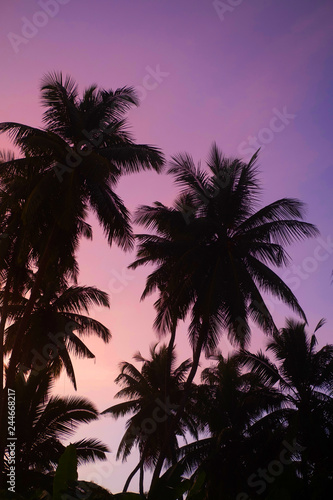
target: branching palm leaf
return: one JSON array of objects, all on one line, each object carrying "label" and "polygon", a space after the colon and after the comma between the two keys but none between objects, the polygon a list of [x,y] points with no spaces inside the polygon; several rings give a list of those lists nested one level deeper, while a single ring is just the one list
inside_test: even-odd
[{"label": "branching palm leaf", "polygon": [[[76,397],[69,397],[63,398],[50,395],[53,387],[53,376],[50,370],[44,370],[36,375],[30,374],[26,381],[22,376],[17,376],[15,390],[16,396],[17,434],[16,446],[20,485],[20,489],[33,486],[34,478],[53,473],[65,448],[62,440],[70,438],[80,424],[92,422],[98,418],[98,413],[94,405],[84,398]],[[76,447],[79,464],[97,460],[105,460],[108,449],[104,444],[95,439],[83,439],[74,443]]]}]

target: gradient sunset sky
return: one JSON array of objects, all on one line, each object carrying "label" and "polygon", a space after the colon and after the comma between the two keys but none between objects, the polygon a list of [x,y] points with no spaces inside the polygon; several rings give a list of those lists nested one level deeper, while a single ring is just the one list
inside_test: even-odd
[{"label": "gradient sunset sky", "polygon": [[[1,80],[0,121],[16,121],[40,127],[42,111],[39,100],[39,84],[45,72],[56,70],[71,74],[82,90],[92,83],[107,89],[130,85],[136,87],[141,98],[141,106],[129,112],[129,120],[137,142],[158,145],[169,160],[172,154],[187,151],[203,163],[214,140],[226,155],[247,159],[256,142],[261,148],[259,160],[263,189],[263,204],[287,196],[301,198],[307,205],[307,221],[317,224],[322,238],[293,245],[289,250],[294,266],[281,273],[298,298],[307,315],[312,330],[322,317],[328,319],[325,327],[318,332],[320,346],[332,341],[333,321],[333,289],[331,273],[333,268],[332,189],[333,173],[332,169],[333,91],[332,75],[333,7],[331,0],[252,0],[216,2],[204,0],[40,0],[2,0],[0,8],[1,58]],[[152,329],[154,297],[139,303],[148,269],[127,272],[126,267],[134,260],[135,254],[108,247],[101,230],[91,217],[94,227],[94,242],[82,241],[79,255],[81,284],[97,286],[111,294],[111,310],[94,310],[91,315],[106,323],[114,337],[108,346],[89,338],[87,342],[97,359],[77,362],[78,394],[90,398],[101,411],[110,406],[117,388],[114,383],[120,361],[129,360],[137,350],[148,356],[149,347],[157,338]],[[133,455],[125,466],[114,461],[125,421],[115,422],[106,416],[97,423],[82,427],[77,435],[98,437],[112,448],[108,463],[80,468],[80,478],[95,481],[115,492],[120,491],[129,472],[136,464],[137,456]],[[132,212],[139,204],[150,204],[156,200],[171,205],[176,192],[170,177],[149,172],[123,178],[117,191]],[[190,355],[184,326],[179,332],[177,348],[179,362]],[[271,307],[278,326],[283,326],[288,310],[274,302]],[[57,385],[59,396],[73,393],[69,380],[62,376]],[[252,350],[264,345],[264,334],[253,330]],[[53,5],[52,15],[39,15],[43,5]],[[226,354],[231,347],[223,337],[219,348]],[[0,136],[0,149],[9,148],[10,144],[5,136]],[[31,22],[41,25],[35,29]]]}]

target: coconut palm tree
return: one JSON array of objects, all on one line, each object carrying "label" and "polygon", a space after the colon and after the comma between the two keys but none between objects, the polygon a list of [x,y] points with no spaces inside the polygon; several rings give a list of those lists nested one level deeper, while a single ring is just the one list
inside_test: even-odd
[{"label": "coconut palm tree", "polygon": [[0,157],[0,229],[1,233],[0,244],[0,263],[1,297],[0,342],[1,353],[0,388],[3,388],[3,359],[4,361],[3,350],[4,333],[8,317],[8,311],[10,303],[19,302],[22,296],[26,294],[32,282],[32,265],[37,257],[37,243],[46,227],[39,227],[37,216],[29,227],[24,223],[23,208],[29,197],[33,188],[41,180],[41,165],[33,162],[28,158],[22,158],[17,169],[8,166],[15,160],[13,153],[1,152]]},{"label": "coconut palm tree", "polygon": [[[56,275],[53,280],[49,281],[43,288],[40,296],[30,317],[29,325],[23,340],[20,356],[20,370],[22,374],[30,370],[34,373],[41,371],[47,366],[51,367],[55,376],[59,374],[64,367],[76,390],[76,382],[74,370],[71,359],[71,353],[80,357],[94,358],[94,355],[80,338],[83,335],[95,334],[107,343],[111,339],[111,334],[108,328],[98,321],[88,316],[90,306],[98,306],[109,307],[108,295],[95,287],[77,286],[65,286],[65,283],[57,282]],[[12,304],[9,308],[9,316],[13,322],[6,328],[4,350],[5,354],[10,354],[16,337],[16,329],[27,299],[22,298],[20,303]]]},{"label": "coconut palm tree", "polygon": [[[43,249],[38,260],[36,278],[18,331],[7,376],[13,378],[21,342],[32,310],[38,296],[40,283],[49,266],[53,265],[60,251],[58,241],[62,242],[62,247],[66,247],[68,256],[74,254],[80,234],[91,235],[91,230],[85,223],[88,207],[93,210],[104,230],[110,245],[114,242],[126,249],[132,248],[133,241],[128,212],[122,201],[113,190],[122,174],[151,168],[159,171],[163,163],[163,158],[159,150],[148,146],[135,144],[127,130],[124,114],[132,106],[138,104],[134,90],[126,87],[112,91],[100,90],[94,85],[85,90],[83,97],[79,98],[77,84],[69,77],[63,78],[60,73],[47,75],[42,82],[42,103],[46,110],[43,118],[46,129],[38,129],[26,125],[10,122],[0,124],[0,131],[9,133],[15,145],[36,162],[47,163],[43,177],[33,190],[24,209],[25,219],[32,221],[41,210],[46,200],[50,205],[46,213],[48,225],[41,242]],[[14,168],[21,160],[12,160],[4,164],[4,168]],[[59,168],[64,175],[59,178]],[[74,168],[72,158],[77,159]]]},{"label": "coconut palm tree", "polygon": [[[24,209],[35,186],[40,182],[45,165],[45,161],[36,161],[24,156],[23,151],[21,160],[15,160],[14,155],[10,153],[2,154],[0,160],[0,224],[2,234],[0,240],[0,273],[1,287],[0,294],[1,308],[0,331],[1,355],[0,380],[1,400],[5,395],[5,391],[2,391],[4,370],[4,335],[6,327],[10,323],[17,312],[18,307],[22,306],[25,297],[29,296],[34,280],[35,265],[39,257],[40,245],[47,230],[47,216],[49,212],[46,202],[43,206],[43,210],[36,214],[33,220],[27,220],[24,215]],[[61,248],[62,256],[57,260],[63,264],[59,268],[59,276],[58,281],[62,279],[67,275],[75,278],[77,273],[77,265],[72,255],[67,253],[67,249]],[[4,428],[0,434],[0,449],[3,449],[5,437]],[[0,452],[0,469],[4,454]],[[65,267],[64,277],[60,277],[61,271]],[[0,404],[0,414],[5,405]],[[5,425],[5,419],[0,419],[1,424]]]},{"label": "coconut palm tree", "polygon": [[[39,169],[38,183],[28,184],[31,189],[28,197],[20,201],[23,221],[22,238],[29,242],[33,227],[39,237],[34,237],[36,248],[32,245],[33,264],[36,270],[28,299],[17,329],[7,373],[6,387],[13,386],[24,336],[28,327],[30,317],[40,294],[40,288],[50,269],[56,268],[66,275],[78,276],[75,253],[81,236],[91,237],[91,228],[85,221],[89,209],[93,210],[106,235],[109,244],[115,243],[125,250],[133,246],[133,238],[128,211],[114,190],[121,175],[145,169],[160,170],[164,160],[160,150],[149,146],[135,144],[128,131],[124,115],[131,106],[138,104],[134,90],[126,87],[114,91],[99,90],[95,85],[88,87],[80,99],[76,83],[70,78],[55,73],[47,75],[42,82],[42,104],[46,109],[43,117],[45,128],[41,129],[11,122],[0,123],[0,132],[7,132],[24,157],[17,159],[10,158],[1,165],[1,172],[17,172],[19,177],[22,170],[32,164]],[[8,269],[9,285],[4,289],[10,291],[13,272]],[[2,393],[1,412],[5,410],[5,392]],[[11,189],[12,199],[18,194]],[[4,332],[5,313],[1,332]],[[3,175],[8,180],[8,174]]]},{"label": "coconut palm tree", "polygon": [[282,393],[262,376],[256,373],[243,372],[241,362],[236,353],[225,358],[221,354],[216,357],[216,364],[204,370],[201,375],[202,384],[197,387],[195,411],[198,427],[203,434],[203,438],[180,449],[179,454],[185,467],[185,471],[190,472],[202,482],[201,490],[206,492],[204,498],[235,498],[240,493],[248,488],[247,479],[255,469],[278,456],[281,440],[278,426],[272,426],[267,417],[271,411],[280,409],[285,399]]},{"label": "coconut palm tree", "polygon": [[[195,166],[192,158],[187,153],[174,157],[169,173],[175,176],[176,183],[181,187],[181,191],[173,206],[169,207],[157,202],[152,206],[141,206],[136,213],[136,222],[152,230],[154,234],[139,234],[137,259],[130,267],[135,268],[142,265],[153,264],[156,268],[148,277],[142,299],[156,290],[160,293],[155,305],[157,312],[155,327],[162,333],[169,331],[179,320],[183,320],[190,314],[189,334],[193,350],[193,363],[188,377],[187,388],[191,385],[197,370],[202,350],[209,352],[216,347],[222,333],[227,330],[230,339],[240,345],[245,346],[250,337],[250,319],[269,335],[277,330],[262,293],[271,293],[289,306],[305,320],[305,315],[294,294],[270,266],[284,267],[289,259],[284,247],[291,242],[316,235],[318,231],[313,225],[303,221],[304,207],[299,200],[284,198],[258,209],[260,187],[256,167],[257,153],[247,165],[239,160],[230,160],[224,157],[217,146],[213,144],[206,170]],[[154,477],[155,481],[160,472],[164,453],[162,451]],[[186,403],[186,389],[178,412],[177,421]],[[170,343],[172,347],[175,334],[174,328]]]},{"label": "coconut palm tree", "polygon": [[[3,375],[4,357],[13,348],[16,332],[35,281],[37,264],[43,249],[44,238],[48,231],[50,222],[49,215],[52,204],[51,200],[45,200],[40,211],[31,219],[25,218],[25,209],[29,201],[31,194],[43,177],[46,166],[46,160],[38,161],[34,158],[24,156],[19,160],[15,160],[12,154],[1,155],[0,168],[1,191],[0,196],[0,217],[3,236],[0,240],[0,265],[1,287],[0,293],[1,309],[0,334],[1,348],[1,375]],[[53,265],[49,267],[43,283],[41,283],[37,303],[45,293],[45,285],[49,288],[53,282],[62,288],[62,292],[68,285],[68,279],[76,281],[78,270],[76,259],[68,245],[63,241],[64,245],[58,245],[59,250],[53,249]],[[89,226],[85,227],[82,220],[76,233],[84,231],[89,233]],[[5,433],[1,432],[1,448],[3,448],[3,441]],[[31,313],[36,315],[36,303]],[[32,344],[25,354],[31,354]],[[7,335],[6,346],[4,346],[5,330]],[[8,333],[10,333],[10,350],[8,343]],[[78,240],[77,233],[72,240]],[[3,385],[3,378],[1,378],[1,392]],[[0,463],[4,457],[0,453]],[[0,420],[4,423],[5,419]]]},{"label": "coconut palm tree", "polygon": [[[91,306],[101,305],[105,307],[109,307],[108,295],[94,287],[74,286],[66,286],[64,279],[59,279],[55,276],[42,287],[40,296],[36,303],[29,320],[28,327],[23,340],[20,356],[19,372],[24,378],[28,372],[33,376],[43,373],[47,367],[55,377],[59,376],[64,367],[76,390],[76,379],[71,358],[71,354],[81,357],[94,358],[93,354],[81,339],[82,335],[96,334],[105,342],[109,342],[111,335],[109,329],[96,320],[88,316],[89,311]],[[17,301],[17,294],[12,301],[12,297],[8,307],[8,319],[10,323],[5,332],[4,354],[10,354],[16,337],[16,332],[22,312],[28,299],[22,297]],[[24,424],[23,420],[16,422],[16,428]]]},{"label": "coconut palm tree", "polygon": [[302,448],[297,458],[299,471],[302,479],[304,498],[317,490],[323,493],[322,488],[331,489],[333,483],[332,468],[333,458],[332,454],[333,434],[333,345],[328,344],[318,350],[316,349],[317,341],[316,332],[324,323],[323,319],[319,322],[313,334],[309,335],[306,330],[306,324],[288,318],[285,327],[275,334],[267,346],[267,352],[273,354],[275,360],[273,361],[261,351],[255,355],[245,350],[241,355],[241,360],[248,367],[271,383],[279,384],[280,390],[286,394],[287,402],[287,408],[278,414],[280,421],[285,423],[286,435],[296,439]]},{"label": "coconut palm tree", "polygon": [[[121,363],[121,372],[115,381],[124,386],[114,397],[119,398],[126,398],[127,401],[114,405],[102,412],[102,414],[109,414],[115,418],[133,413],[132,417],[127,421],[125,433],[121,440],[117,453],[117,457],[125,461],[136,444],[140,453],[140,461],[127,480],[124,487],[124,492],[126,492],[131,481],[135,474],[140,470],[140,493],[143,494],[143,476],[145,468],[152,468],[156,463],[171,417],[175,412],[182,397],[183,385],[186,375],[190,368],[190,363],[188,359],[175,368],[175,355],[173,351],[171,362],[171,374],[167,372],[168,368],[168,349],[163,345],[158,351],[156,344],[150,351],[150,359],[144,359],[139,352],[133,358],[143,363],[141,371],[132,364],[127,362]],[[189,412],[185,412],[169,442],[166,456],[169,463],[175,463],[178,446],[177,436],[185,437],[186,432],[197,435],[195,424]]]},{"label": "coconut palm tree", "polygon": [[[30,374],[27,379],[17,376],[15,384],[16,408],[16,456],[17,490],[25,493],[31,488],[49,485],[61,455],[65,451],[65,446],[62,441],[71,437],[79,425],[93,421],[98,418],[98,413],[93,404],[84,398],[76,397],[66,397],[50,396],[54,383],[54,378],[50,369],[40,371],[37,375]],[[105,460],[108,449],[104,444],[95,439],[82,439],[73,443],[75,445],[79,464],[97,460]],[[10,456],[8,453],[5,460],[5,473],[10,465]]]}]

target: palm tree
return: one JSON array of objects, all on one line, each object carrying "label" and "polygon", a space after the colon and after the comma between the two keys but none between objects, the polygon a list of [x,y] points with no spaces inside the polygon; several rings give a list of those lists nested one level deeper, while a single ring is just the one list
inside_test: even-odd
[{"label": "palm tree", "polygon": [[[16,332],[30,293],[35,281],[35,269],[42,250],[43,239],[48,230],[51,201],[46,199],[41,211],[35,214],[33,220],[28,220],[25,216],[25,208],[29,203],[31,194],[41,180],[45,169],[45,159],[39,162],[34,158],[24,156],[19,160],[15,160],[13,154],[1,154],[0,165],[1,191],[0,196],[0,211],[1,229],[4,234],[0,241],[0,265],[1,287],[0,293],[1,309],[0,335],[1,349],[1,375],[3,375],[4,356],[13,348]],[[39,297],[36,302],[44,309],[46,288],[60,287],[62,292],[67,288],[69,279],[76,281],[78,268],[75,257],[69,248],[65,244],[58,246],[59,251],[53,250],[53,265],[48,267],[48,273],[44,277],[44,282],[40,284]],[[25,343],[26,355],[31,355],[31,349],[35,346]],[[89,225],[85,228],[82,220],[79,231],[84,230],[89,233]],[[4,445],[5,432],[1,433],[1,449]],[[37,308],[35,303],[31,314],[36,315]],[[49,330],[55,327],[49,323]],[[1,392],[3,385],[3,380],[1,376]],[[0,454],[0,463],[4,455]],[[48,328],[44,321],[43,328]],[[4,344],[6,331],[6,347]],[[1,420],[4,425],[5,419]],[[97,291],[96,296],[101,292]]]},{"label": "palm tree", "polygon": [[[133,413],[132,417],[127,421],[125,433],[121,440],[117,453],[117,459],[126,460],[134,446],[138,446],[140,454],[140,461],[127,480],[124,487],[126,493],[131,480],[138,471],[140,471],[140,493],[143,494],[143,480],[144,468],[151,468],[156,464],[160,450],[164,440],[164,436],[167,431],[171,416],[174,415],[182,397],[183,385],[186,375],[190,368],[190,363],[188,359],[175,368],[175,355],[173,351],[171,362],[171,373],[168,372],[168,349],[163,345],[158,351],[156,344],[150,351],[150,359],[144,359],[139,353],[133,358],[143,363],[141,371],[132,364],[127,362],[121,363],[121,372],[115,381],[124,387],[115,395],[116,399],[124,397],[128,400],[110,407],[102,412],[102,414],[109,414],[115,418]],[[168,444],[166,456],[169,463],[175,463],[178,446],[177,436],[185,437],[186,432],[197,435],[194,422],[189,411],[183,417]]]},{"label": "palm tree", "polygon": [[298,466],[302,481],[304,498],[312,498],[309,492],[322,491],[322,488],[327,488],[327,493],[332,487],[333,479],[332,472],[333,418],[333,345],[327,345],[316,351],[317,339],[315,333],[324,324],[323,319],[319,322],[314,332],[311,336],[307,333],[305,323],[289,319],[285,327],[275,334],[267,346],[267,352],[273,354],[276,362],[272,361],[269,357],[261,352],[254,355],[247,351],[242,351],[241,360],[248,367],[271,383],[277,384],[286,396],[287,404],[286,409],[278,414],[280,421],[284,423],[286,435],[296,439],[300,446]]},{"label": "palm tree", "polygon": [[[80,338],[83,335],[95,334],[105,342],[109,341],[111,337],[109,329],[96,320],[88,316],[90,306],[99,305],[109,307],[108,295],[94,287],[74,286],[67,286],[63,279],[55,277],[41,288],[41,295],[37,301],[30,317],[28,327],[22,343],[22,349],[20,353],[19,372],[24,378],[28,372],[32,377],[42,373],[48,368],[55,377],[59,376],[64,367],[76,390],[76,380],[71,358],[71,354],[81,357],[93,358],[94,355]],[[11,299],[8,309],[8,318],[11,322],[5,331],[4,354],[10,354],[15,340],[17,327],[23,310],[28,299],[20,296],[20,301]],[[24,424],[23,420],[16,422],[16,428]],[[86,311],[87,315],[81,313]]]},{"label": "palm tree", "polygon": [[179,454],[186,470],[202,481],[201,490],[206,492],[204,498],[236,498],[238,494],[248,488],[247,479],[256,468],[272,460],[278,453],[281,441],[278,427],[272,426],[267,417],[271,411],[280,409],[285,397],[264,377],[257,373],[242,372],[242,365],[237,353],[224,358],[221,354],[216,357],[216,364],[204,370],[201,375],[202,384],[197,387],[195,413],[200,431],[207,436],[180,449]]},{"label": "palm tree", "polygon": [[[25,157],[22,150],[23,157],[19,160],[15,160],[13,153],[2,153],[0,160],[0,223],[2,235],[0,242],[0,269],[1,289],[0,293],[1,307],[0,336],[1,349],[0,386],[1,395],[0,412],[4,410],[3,398],[6,398],[3,390],[4,362],[4,335],[7,323],[12,321],[14,312],[22,303],[23,298],[29,294],[33,281],[35,264],[38,260],[39,256],[40,243],[47,228],[45,222],[48,212],[44,203],[43,210],[36,214],[33,220],[27,221],[24,215],[24,208],[28,202],[31,193],[40,180],[45,166],[45,161],[36,161],[29,157]],[[75,276],[76,264],[74,259],[65,255],[64,262],[67,258],[67,267],[66,274]],[[1,429],[0,438],[0,469],[2,469],[3,453],[5,438],[5,429]],[[1,425],[5,425],[5,419],[0,418]]]},{"label": "palm tree", "polygon": [[[95,85],[88,88],[80,100],[76,83],[69,77],[63,78],[61,73],[47,75],[42,82],[42,102],[46,109],[43,119],[47,127],[43,130],[12,122],[0,124],[0,131],[9,133],[15,145],[36,162],[47,164],[43,177],[33,190],[25,207],[25,218],[31,221],[46,201],[51,205],[47,213],[48,229],[44,234],[36,278],[19,328],[9,367],[8,378],[12,377],[18,360],[19,345],[26,329],[29,316],[37,299],[40,283],[48,268],[61,251],[57,242],[62,241],[62,247],[66,247],[67,254],[72,255],[76,248],[80,234],[91,235],[91,230],[84,222],[89,206],[95,213],[104,230],[110,245],[115,242],[123,248],[128,249],[132,247],[133,241],[128,212],[120,198],[114,193],[114,187],[122,174],[152,168],[159,171],[163,163],[163,158],[158,149],[143,145],[137,145],[132,140],[123,117],[125,112],[132,106],[138,104],[134,90],[126,87],[112,91],[98,90]],[[14,168],[21,160],[12,160],[5,163],[3,167]],[[59,165],[66,169],[66,175],[59,179]],[[70,168],[72,156],[77,159],[77,167]],[[58,250],[55,257],[51,255],[54,247]]]},{"label": "palm tree", "polygon": [[[38,237],[33,238],[36,248],[32,247],[33,263],[36,269],[28,300],[18,326],[7,373],[6,387],[13,387],[24,335],[28,327],[30,317],[40,294],[40,288],[49,271],[55,268],[66,275],[77,276],[75,253],[81,236],[91,237],[91,228],[85,221],[89,208],[93,210],[104,230],[109,244],[115,243],[125,250],[133,246],[133,238],[128,211],[114,190],[121,175],[145,169],[160,170],[164,160],[159,150],[150,146],[135,144],[128,131],[124,115],[131,106],[138,104],[134,90],[126,87],[112,91],[100,90],[94,85],[85,90],[83,97],[79,97],[77,85],[69,76],[65,78],[60,74],[48,74],[41,83],[42,103],[46,110],[43,118],[46,129],[39,129],[22,124],[9,122],[0,124],[0,132],[6,132],[25,157],[18,159],[10,158],[1,164],[1,172],[17,172],[19,178],[22,169],[31,164],[38,169],[38,182],[29,184],[31,190],[28,197],[20,201],[23,221],[22,238],[28,241],[34,224]],[[1,412],[5,410],[5,392],[2,393]],[[8,270],[7,275],[10,279],[14,273]],[[13,188],[10,193],[15,197],[16,193]],[[11,283],[5,288],[10,290]]]},{"label": "palm tree", "polygon": [[40,181],[41,165],[33,162],[28,158],[22,158],[19,163],[19,167],[15,169],[9,166],[15,159],[13,153],[0,152],[0,229],[1,233],[0,246],[1,307],[0,336],[1,359],[0,386],[2,391],[4,369],[3,362],[4,358],[3,349],[4,333],[8,317],[10,303],[18,302],[26,293],[32,281],[32,263],[37,257],[37,243],[45,227],[39,227],[37,217],[29,227],[23,221],[23,208],[29,197],[34,186]]},{"label": "palm tree", "polygon": [[[153,230],[155,234],[140,234],[137,259],[130,267],[135,268],[142,265],[153,264],[156,268],[148,277],[142,298],[157,290],[160,294],[155,304],[157,311],[155,327],[163,334],[190,313],[189,335],[193,349],[193,364],[187,380],[186,388],[190,387],[197,370],[202,350],[209,352],[216,347],[223,331],[227,330],[230,339],[240,345],[246,345],[250,336],[249,319],[269,334],[277,331],[274,321],[266,305],[262,292],[274,294],[304,319],[305,315],[292,291],[269,266],[281,267],[287,265],[289,259],[284,247],[291,242],[316,235],[319,231],[311,224],[303,222],[304,206],[300,201],[288,198],[280,199],[257,211],[260,188],[256,168],[257,153],[247,165],[239,160],[228,160],[214,144],[207,164],[208,170],[196,168],[192,158],[186,154],[174,157],[169,173],[175,176],[176,183],[181,187],[181,193],[171,208],[157,202],[152,206],[141,206],[137,212],[136,221]],[[160,472],[164,455],[163,450],[154,475],[155,481]],[[186,404],[186,390],[175,421],[179,418]],[[171,348],[174,341],[175,330],[170,342]]]},{"label": "palm tree", "polygon": [[[29,325],[23,340],[20,356],[20,372],[23,374],[28,371],[32,370],[33,374],[48,366],[52,368],[54,375],[59,375],[63,367],[66,371],[76,390],[76,380],[70,354],[74,352],[75,356],[93,358],[94,355],[80,338],[83,335],[95,334],[107,343],[111,337],[110,330],[101,323],[82,312],[88,313],[91,306],[97,306],[109,307],[109,302],[107,294],[94,287],[76,286],[65,286],[65,283],[57,282],[55,278],[43,287],[41,294],[30,317]],[[9,316],[12,320],[12,324],[6,328],[5,335],[4,353],[9,355],[15,341],[18,322],[27,299],[21,298],[21,303],[12,304],[9,309]]]},{"label": "palm tree", "polygon": [[[62,441],[71,437],[80,424],[91,422],[98,418],[98,413],[93,404],[84,398],[76,397],[65,397],[51,396],[54,378],[50,370],[46,369],[36,375],[30,374],[26,380],[18,376],[15,383],[16,407],[16,454],[17,490],[27,493],[27,489],[49,485],[60,457],[66,448]],[[95,439],[82,439],[73,443],[75,445],[79,464],[97,460],[105,460],[108,449],[104,444]],[[5,460],[5,473],[10,463],[10,457],[8,454]]]}]

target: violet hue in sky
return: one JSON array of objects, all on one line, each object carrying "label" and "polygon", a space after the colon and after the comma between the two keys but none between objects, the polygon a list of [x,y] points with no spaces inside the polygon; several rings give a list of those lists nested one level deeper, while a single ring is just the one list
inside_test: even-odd
[{"label": "violet hue in sky", "polygon": [[[200,0],[131,0],[63,0],[58,2],[59,11],[24,42],[12,35],[21,35],[26,19],[44,23],[36,14],[47,1],[2,0],[0,22],[1,90],[0,121],[17,121],[40,127],[42,110],[39,103],[39,84],[44,73],[54,70],[72,74],[82,89],[93,83],[108,89],[129,85],[137,87],[142,100],[141,106],[128,114],[137,141],[156,145],[163,149],[167,157],[185,150],[203,162],[214,139],[226,155],[247,158],[256,136],[261,147],[260,162],[264,204],[286,196],[299,197],[308,204],[307,220],[318,225],[324,244],[314,240],[293,245],[290,250],[294,265],[285,276],[308,316],[309,325],[312,330],[322,316],[327,318],[327,324],[318,334],[320,345],[330,341],[333,324],[331,273],[333,267],[332,194],[332,74],[333,7],[330,0],[244,0],[235,7],[236,1],[219,2],[229,5],[230,9],[218,13],[212,1]],[[92,314],[110,327],[114,337],[108,346],[90,338],[86,342],[96,355],[96,363],[90,360],[77,362],[78,393],[90,398],[102,410],[111,405],[116,391],[113,381],[118,372],[118,362],[130,359],[137,349],[147,356],[150,343],[157,341],[151,326],[154,318],[153,298],[139,304],[147,270],[125,271],[135,254],[124,254],[116,248],[109,249],[96,223],[93,242],[82,241],[79,257],[81,283],[96,286],[110,293],[112,306],[109,311],[95,310]],[[132,456],[126,465],[115,462],[115,453],[125,424],[105,417],[99,422],[82,428],[78,435],[98,437],[112,448],[108,464],[98,464],[81,468],[80,478],[98,482],[114,492],[120,491],[129,472],[136,465],[137,456]],[[171,204],[176,192],[170,177],[149,172],[127,177],[121,181],[118,191],[131,211],[141,204],[149,204],[156,200]],[[185,328],[181,328],[177,342],[179,362],[190,355]],[[285,315],[293,316],[287,309],[274,302],[271,309],[279,327],[283,326]],[[72,393],[69,381],[63,375],[56,388],[60,395]],[[265,340],[262,333],[254,331],[252,349],[263,345]],[[10,148],[7,138],[0,135],[0,148]],[[224,353],[231,348],[223,337],[220,346]],[[284,112],[283,122],[273,118]]]}]

